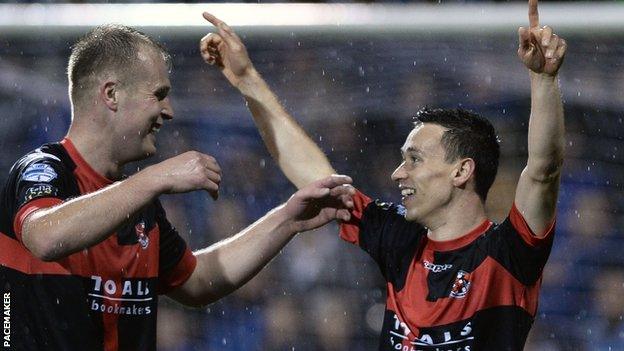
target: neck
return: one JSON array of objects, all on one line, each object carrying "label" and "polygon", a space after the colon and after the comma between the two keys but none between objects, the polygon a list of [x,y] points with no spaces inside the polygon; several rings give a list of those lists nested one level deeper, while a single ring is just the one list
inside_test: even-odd
[{"label": "neck", "polygon": [[72,124],[67,135],[84,160],[98,173],[110,179],[117,179],[121,178],[123,170],[123,165],[114,156],[112,152],[114,149],[113,141],[105,137],[109,134],[102,130],[98,133],[89,131],[77,124]]},{"label": "neck", "polygon": [[429,230],[428,236],[433,240],[438,241],[444,241],[453,240],[463,236],[481,224],[487,219],[484,204],[476,194],[471,194],[457,199],[451,203],[433,220],[426,226]]}]

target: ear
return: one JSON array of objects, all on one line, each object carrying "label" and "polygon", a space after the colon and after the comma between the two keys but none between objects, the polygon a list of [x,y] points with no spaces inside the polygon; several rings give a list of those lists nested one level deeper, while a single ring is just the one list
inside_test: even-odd
[{"label": "ear", "polygon": [[108,80],[101,84],[99,91],[100,99],[104,104],[106,106],[111,110],[116,112],[118,108],[119,86],[118,82]]},{"label": "ear", "polygon": [[466,184],[475,173],[475,161],[471,158],[465,158],[458,161],[456,166],[453,171],[453,185],[457,187],[465,187]]}]

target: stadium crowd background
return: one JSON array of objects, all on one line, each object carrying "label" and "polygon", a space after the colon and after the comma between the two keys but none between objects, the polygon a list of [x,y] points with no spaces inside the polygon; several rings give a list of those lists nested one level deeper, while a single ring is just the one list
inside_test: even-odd
[{"label": "stadium crowd background", "polygon": [[[411,117],[421,106],[466,107],[491,118],[499,132],[502,148],[501,168],[487,203],[491,218],[504,219],[510,207],[518,175],[526,159],[526,135],[529,107],[529,81],[527,72],[515,56],[517,41],[514,27],[508,33],[496,34],[362,36],[355,33],[340,35],[288,32],[270,36],[242,31],[252,59],[292,113],[324,148],[338,171],[353,176],[357,187],[376,197],[399,202],[401,196],[389,176],[400,160],[399,149],[411,127]],[[623,33],[560,33],[569,42],[567,60],[560,74],[566,109],[567,145],[554,248],[545,272],[539,312],[526,350],[624,350],[624,240],[623,236],[624,176],[624,39]],[[258,276],[234,294],[202,310],[184,309],[163,297],[159,314],[159,350],[375,350],[382,319],[385,286],[373,262],[360,250],[337,239],[337,225],[329,225],[317,231],[299,236]],[[214,203],[204,192],[161,197],[170,219],[193,248],[200,248],[233,234],[282,201],[294,191],[266,151],[241,98],[216,69],[203,64],[196,49],[199,36],[158,34],[173,55],[172,98],[176,116],[158,135],[159,154],[138,167],[194,148],[216,156],[222,165],[224,177],[220,199]],[[60,140],[67,129],[70,115],[64,71],[73,35],[14,34],[0,37],[0,179],[3,183],[10,166],[19,156],[45,142]]]}]

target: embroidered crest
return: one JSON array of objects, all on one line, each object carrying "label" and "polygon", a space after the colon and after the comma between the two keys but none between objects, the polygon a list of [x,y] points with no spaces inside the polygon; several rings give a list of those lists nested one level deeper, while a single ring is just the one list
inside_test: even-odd
[{"label": "embroidered crest", "polygon": [[471,284],[470,279],[470,274],[462,270],[458,270],[457,274],[450,293],[450,297],[457,298],[461,298],[465,297],[469,290]]},{"label": "embroidered crest", "polygon": [[146,234],[145,232],[146,226],[144,221],[141,221],[135,225],[135,229],[137,237],[138,242],[140,245],[142,249],[146,249],[148,247],[149,243],[149,238]]}]

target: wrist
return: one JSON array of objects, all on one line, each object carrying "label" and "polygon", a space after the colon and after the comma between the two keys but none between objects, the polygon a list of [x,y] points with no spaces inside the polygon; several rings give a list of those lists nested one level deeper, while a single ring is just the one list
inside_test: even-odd
[{"label": "wrist", "polygon": [[549,82],[555,82],[558,78],[557,72],[553,75],[545,73],[537,73],[533,71],[529,70],[531,80],[536,81],[540,81],[548,83]]},{"label": "wrist", "polygon": [[258,71],[252,66],[244,75],[240,77],[238,83],[236,87],[243,96],[253,98],[259,90],[258,87],[264,85],[264,81],[262,77]]},{"label": "wrist", "polygon": [[293,237],[301,231],[303,230],[298,226],[296,221],[289,215],[286,206],[286,202],[271,211],[268,215],[273,218],[276,222],[276,232],[286,236]]},{"label": "wrist", "polygon": [[136,189],[143,189],[148,197],[153,198],[157,197],[161,194],[166,193],[171,190],[167,186],[164,177],[158,176],[158,174],[154,174],[153,166],[150,166],[141,171],[127,179],[126,182],[131,186]]}]

